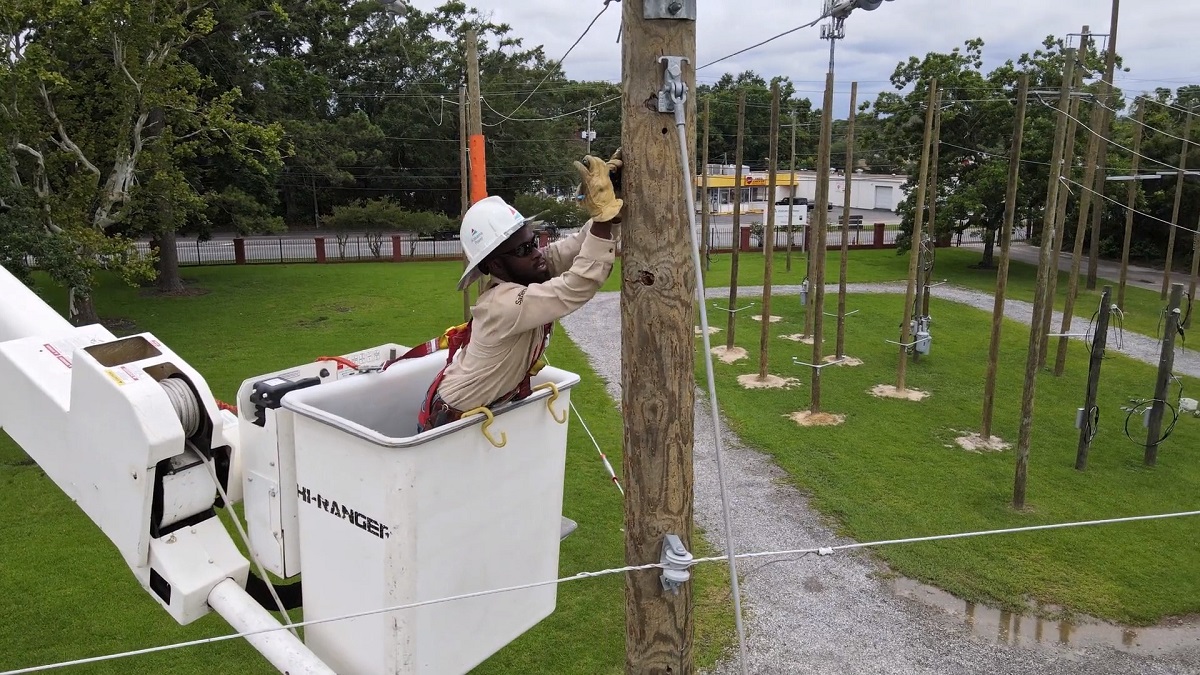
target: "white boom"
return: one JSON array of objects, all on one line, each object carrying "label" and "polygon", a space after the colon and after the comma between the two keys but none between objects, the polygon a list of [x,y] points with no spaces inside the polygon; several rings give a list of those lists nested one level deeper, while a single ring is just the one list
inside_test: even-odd
[{"label": "white boom", "polygon": [[[431,380],[445,362],[444,351],[400,362],[383,372],[381,366],[407,348],[388,344],[247,379],[238,392],[237,413],[221,409],[201,374],[150,332],[119,338],[100,325],[74,327],[0,266],[0,425],[108,537],[145,590],[182,625],[216,610],[281,672],[383,675],[467,672],[552,612],[556,602],[556,585],[490,595],[487,591],[553,580],[557,576],[570,390],[579,376],[547,366],[533,381],[533,396],[421,434],[415,428],[416,413]],[[286,609],[303,606],[307,626],[301,643],[267,611],[276,605],[248,585],[257,577],[215,512],[221,503],[218,484],[232,502],[243,501],[250,549],[264,568],[284,578],[303,577],[303,602],[283,600]],[[385,613],[389,607],[482,592],[476,597]],[[298,585],[278,596],[295,598]]]}]

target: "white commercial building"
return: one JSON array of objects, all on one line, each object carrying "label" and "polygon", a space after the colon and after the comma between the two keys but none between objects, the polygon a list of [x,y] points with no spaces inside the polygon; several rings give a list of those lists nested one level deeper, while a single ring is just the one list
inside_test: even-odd
[{"label": "white commercial building", "polygon": [[[760,171],[748,171],[744,167],[741,188],[743,213],[762,212],[768,203],[777,203],[790,197],[805,199],[811,203],[816,197],[817,176],[815,171],[778,172],[774,195],[769,195],[769,173]],[[904,197],[903,187],[909,177],[889,174],[869,174],[860,172],[853,174],[851,184],[851,207],[857,209],[895,211]],[[713,213],[732,213],[736,178],[733,166],[709,165],[707,200]],[[844,203],[845,185],[845,173],[837,173],[830,176],[830,198],[836,209]],[[704,177],[696,176],[697,199],[706,198],[699,190]]]}]

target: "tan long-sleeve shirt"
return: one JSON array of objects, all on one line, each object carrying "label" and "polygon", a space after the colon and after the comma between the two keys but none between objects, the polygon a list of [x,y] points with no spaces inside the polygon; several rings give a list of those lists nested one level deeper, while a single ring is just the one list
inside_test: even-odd
[{"label": "tan long-sleeve shirt", "polygon": [[533,354],[544,338],[544,326],[566,316],[591,300],[611,274],[615,257],[615,241],[593,236],[590,222],[577,233],[543,249],[551,275],[548,281],[527,286],[508,282],[492,282],[479,297],[474,308],[470,341],[447,368],[438,392],[447,404],[461,411],[487,405],[514,389],[524,378],[530,367]]}]

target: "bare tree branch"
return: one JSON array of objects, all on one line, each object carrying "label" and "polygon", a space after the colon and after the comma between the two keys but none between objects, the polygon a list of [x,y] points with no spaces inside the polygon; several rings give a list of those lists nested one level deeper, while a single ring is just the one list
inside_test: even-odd
[{"label": "bare tree branch", "polygon": [[59,136],[60,146],[74,154],[87,169],[98,177],[102,174],[100,170],[85,156],[83,152],[70,138],[56,112],[44,83],[40,83],[39,87],[47,112],[56,125]]},{"label": "bare tree branch", "polygon": [[[13,142],[10,148],[26,152],[36,159],[37,167],[34,189],[42,204],[47,228],[53,233],[61,233],[62,229],[53,221],[51,205],[51,188],[46,170],[43,153],[23,143]],[[15,174],[16,166],[14,161],[13,168]]]},{"label": "bare tree branch", "polygon": [[115,62],[122,72],[133,85],[139,96],[142,94],[142,85],[134,78],[125,65],[125,51],[124,47],[115,33],[113,35],[113,54]]}]

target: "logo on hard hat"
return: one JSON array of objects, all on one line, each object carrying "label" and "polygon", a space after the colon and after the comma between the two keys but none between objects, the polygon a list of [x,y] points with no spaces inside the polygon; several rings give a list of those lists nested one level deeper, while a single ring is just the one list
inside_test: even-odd
[{"label": "logo on hard hat", "polygon": [[470,232],[470,238],[473,244],[478,244],[482,241],[483,235],[481,232],[473,228],[472,228]]}]

